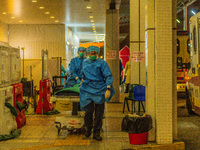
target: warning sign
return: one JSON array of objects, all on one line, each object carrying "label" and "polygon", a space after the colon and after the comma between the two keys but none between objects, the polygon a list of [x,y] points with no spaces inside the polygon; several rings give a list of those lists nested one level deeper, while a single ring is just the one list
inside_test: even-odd
[{"label": "warning sign", "polygon": [[130,55],[131,59],[131,62],[145,62],[145,52],[133,51],[135,52],[131,52],[131,57]]},{"label": "warning sign", "polygon": [[107,50],[106,53],[106,59],[109,60],[113,60],[117,58],[117,51],[115,50]]}]

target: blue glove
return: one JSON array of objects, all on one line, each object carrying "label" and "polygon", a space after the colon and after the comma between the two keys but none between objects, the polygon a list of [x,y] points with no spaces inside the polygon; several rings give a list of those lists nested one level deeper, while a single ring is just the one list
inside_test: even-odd
[{"label": "blue glove", "polygon": [[77,84],[80,84],[81,82],[81,80],[79,79],[77,79]]}]

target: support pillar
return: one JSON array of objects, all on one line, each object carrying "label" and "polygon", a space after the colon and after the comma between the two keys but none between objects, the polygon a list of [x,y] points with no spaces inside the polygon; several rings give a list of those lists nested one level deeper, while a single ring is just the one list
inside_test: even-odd
[{"label": "support pillar", "polygon": [[[172,78],[172,89],[173,111],[173,140],[177,140],[178,136],[177,138],[177,25],[176,20],[177,16],[176,12],[177,8],[177,0],[173,0],[172,3],[172,34],[172,41],[173,45],[172,50]],[[187,16],[186,19],[186,26],[185,30],[187,30]],[[187,10],[187,5],[186,8]]]},{"label": "support pillar", "polygon": [[[184,5],[183,10],[183,30],[187,30],[187,5]],[[175,12],[175,14],[176,14],[176,13]]]},{"label": "support pillar", "polygon": [[111,100],[110,102],[119,102],[119,77],[120,79],[119,74],[119,10],[117,9],[108,9],[106,12],[106,52],[104,53],[106,56],[106,61],[108,64],[111,70],[113,77],[113,85],[115,90],[115,94]]},{"label": "support pillar", "polygon": [[135,52],[145,52],[145,0],[130,0],[130,54],[131,74],[130,72],[131,80],[131,84],[140,84],[145,86],[146,84],[146,77],[145,60],[142,61],[144,62],[135,62],[131,61],[134,60],[132,56],[132,53]]},{"label": "support pillar", "polygon": [[147,78],[146,99],[146,104],[147,114],[151,114],[153,121],[153,129],[150,133],[149,138],[150,142],[155,140],[157,144],[171,144],[177,136],[177,123],[176,86],[176,46],[175,42],[176,38],[176,29],[175,24],[176,16],[176,2],[174,1],[162,0],[164,1],[156,0],[146,0],[146,27],[145,25],[146,31],[145,35],[146,37],[146,54],[147,58],[146,63]]}]

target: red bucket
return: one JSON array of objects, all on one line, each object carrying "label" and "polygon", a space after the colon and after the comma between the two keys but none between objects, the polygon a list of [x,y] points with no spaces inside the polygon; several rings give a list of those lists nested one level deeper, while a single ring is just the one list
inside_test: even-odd
[{"label": "red bucket", "polygon": [[137,134],[129,133],[129,140],[130,144],[138,145],[147,144],[148,140],[148,132],[144,132],[144,133]]}]

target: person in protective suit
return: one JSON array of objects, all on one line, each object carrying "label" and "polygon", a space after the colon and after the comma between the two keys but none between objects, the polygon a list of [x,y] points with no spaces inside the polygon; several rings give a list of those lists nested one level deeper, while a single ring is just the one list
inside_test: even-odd
[{"label": "person in protective suit", "polygon": [[100,135],[100,130],[102,127],[102,121],[104,112],[105,102],[109,102],[110,100],[113,96],[115,92],[113,87],[112,85],[113,81],[113,77],[110,69],[107,63],[103,60],[97,57],[99,56],[100,50],[97,46],[91,46],[87,48],[87,52],[89,55],[89,59],[85,59],[83,63],[82,76],[83,74],[83,81],[80,88],[80,105],[82,110],[85,110],[85,115],[84,120],[86,129],[85,136],[88,137],[91,135],[91,131],[93,126],[93,112],[95,111],[94,127],[93,132],[93,139],[97,139],[95,140],[100,141],[103,139]]},{"label": "person in protective suit", "polygon": [[78,56],[72,59],[71,58],[70,67],[70,76],[67,80],[64,86],[64,88],[72,87],[76,84],[80,84],[82,79],[82,73],[81,75],[82,68],[82,64],[84,59],[85,61],[86,57],[84,57],[86,49],[83,47],[79,47],[78,50]]}]

